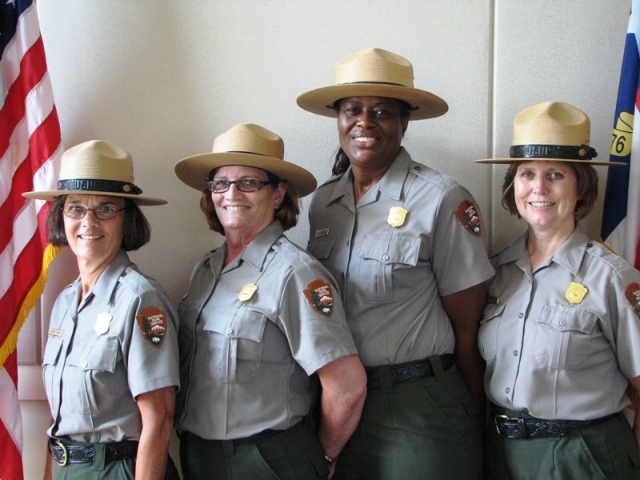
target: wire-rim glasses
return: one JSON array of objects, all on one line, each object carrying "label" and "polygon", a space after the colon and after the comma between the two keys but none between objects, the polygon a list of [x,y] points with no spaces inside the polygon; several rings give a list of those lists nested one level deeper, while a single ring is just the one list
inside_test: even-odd
[{"label": "wire-rim glasses", "polygon": [[237,189],[241,192],[247,193],[254,192],[261,189],[265,186],[274,183],[271,181],[262,181],[254,179],[240,179],[235,181],[223,180],[214,180],[207,182],[209,191],[213,193],[223,193],[227,192],[232,184],[235,184]]},{"label": "wire-rim glasses", "polygon": [[100,206],[93,209],[87,208],[83,206],[74,204],[70,204],[63,207],[63,212],[65,216],[74,219],[81,219],[85,217],[88,211],[92,211],[96,218],[102,220],[109,220],[115,218],[119,212],[125,210],[126,207],[119,209],[113,206],[107,205]]}]

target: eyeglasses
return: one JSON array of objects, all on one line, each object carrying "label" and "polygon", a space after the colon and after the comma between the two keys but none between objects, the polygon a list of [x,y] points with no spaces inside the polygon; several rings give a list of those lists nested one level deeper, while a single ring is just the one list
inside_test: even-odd
[{"label": "eyeglasses", "polygon": [[241,179],[236,181],[222,180],[213,180],[208,182],[209,191],[213,193],[223,193],[227,192],[232,184],[235,184],[237,189],[241,192],[249,193],[250,192],[254,192],[261,189],[266,185],[272,184],[272,181],[261,181],[253,179]]},{"label": "eyeglasses", "polygon": [[73,219],[80,219],[84,218],[88,211],[92,211],[96,218],[102,220],[109,220],[115,218],[119,212],[125,210],[126,207],[118,210],[116,207],[108,205],[100,206],[94,209],[90,209],[80,205],[71,204],[69,205],[65,205],[63,211],[64,215]]}]

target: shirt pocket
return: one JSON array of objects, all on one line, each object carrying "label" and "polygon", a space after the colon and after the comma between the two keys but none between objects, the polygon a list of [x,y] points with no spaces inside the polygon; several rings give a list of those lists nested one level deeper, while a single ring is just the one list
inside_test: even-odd
[{"label": "shirt pocket", "polygon": [[418,261],[421,242],[419,238],[414,238],[406,236],[377,236],[365,235],[362,244],[359,254],[358,270],[357,279],[351,279],[356,282],[359,294],[363,302],[377,304],[403,300],[412,292],[420,281],[420,271],[416,268]]},{"label": "shirt pocket", "polygon": [[53,391],[59,389],[54,386],[54,373],[57,365],[61,350],[64,344],[63,338],[55,337],[49,337],[46,344],[43,360],[43,381],[49,404],[53,409],[54,405],[54,398]]},{"label": "shirt pocket", "polygon": [[225,383],[250,383],[259,372],[261,367],[263,345],[262,342],[267,318],[259,312],[245,309],[237,310],[215,308],[203,327],[208,334],[209,346],[209,370],[214,381]]},{"label": "shirt pocket", "polygon": [[82,414],[92,414],[107,410],[118,404],[122,396],[128,389],[128,382],[125,368],[117,369],[116,365],[118,360],[118,340],[114,338],[100,338],[94,342],[80,342],[74,345],[72,352],[67,359],[64,380],[63,400],[71,412]]},{"label": "shirt pocket", "polygon": [[487,304],[481,317],[480,325],[478,335],[478,341],[479,349],[484,360],[489,361],[494,360],[497,354],[498,348],[498,337],[501,320],[506,304],[501,304],[497,305],[491,304]]},{"label": "shirt pocket", "polygon": [[543,306],[536,321],[536,329],[534,345],[534,357],[540,365],[560,370],[574,370],[582,368],[591,361],[591,356],[599,350],[597,340],[607,340],[596,334],[598,319],[597,315],[589,311],[574,308]]},{"label": "shirt pocket", "polygon": [[326,260],[330,258],[335,244],[335,239],[327,238],[322,239],[314,239],[309,242],[307,250],[314,257],[319,260]]}]

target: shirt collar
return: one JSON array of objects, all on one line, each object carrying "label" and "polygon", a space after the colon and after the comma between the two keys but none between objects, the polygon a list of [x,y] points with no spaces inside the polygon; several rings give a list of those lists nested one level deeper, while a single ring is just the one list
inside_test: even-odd
[{"label": "shirt collar", "polygon": [[[407,176],[411,162],[411,157],[402,146],[397,156],[378,184],[374,188],[394,199],[398,200],[400,199],[405,180]],[[352,170],[350,165],[348,169],[334,185],[327,204],[329,204],[342,198],[350,192],[352,195],[353,189]]]},{"label": "shirt collar", "polygon": [[276,240],[283,234],[284,230],[283,226],[278,220],[274,220],[271,224],[264,229],[250,242],[242,253],[232,262],[227,267],[235,268],[240,264],[240,260],[246,262],[252,266],[258,271],[262,271],[264,263],[268,254]]},{"label": "shirt collar", "polygon": [[[588,238],[583,231],[581,227],[577,225],[574,231],[567,241],[554,253],[550,259],[539,267],[547,266],[553,261],[564,268],[574,275],[578,273],[585,254],[588,242]],[[521,258],[529,258],[527,249],[528,229],[524,234],[506,249],[499,257],[498,266],[508,263],[514,262]]]}]

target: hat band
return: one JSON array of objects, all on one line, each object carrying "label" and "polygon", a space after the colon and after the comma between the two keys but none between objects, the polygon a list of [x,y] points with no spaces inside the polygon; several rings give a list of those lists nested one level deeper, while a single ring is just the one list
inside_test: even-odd
[{"label": "hat band", "polygon": [[87,191],[132,194],[142,194],[142,190],[132,183],[109,180],[89,179],[71,179],[67,180],[60,180],[58,183],[58,190],[79,191]]},{"label": "hat band", "polygon": [[510,158],[547,158],[568,159],[589,160],[598,156],[595,149],[585,144],[578,146],[550,145],[539,145],[532,144],[528,145],[519,145],[510,147]]}]

